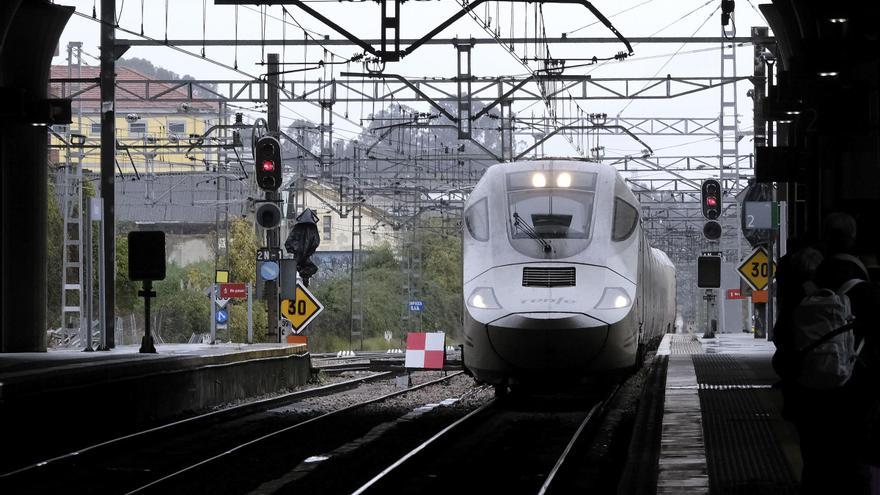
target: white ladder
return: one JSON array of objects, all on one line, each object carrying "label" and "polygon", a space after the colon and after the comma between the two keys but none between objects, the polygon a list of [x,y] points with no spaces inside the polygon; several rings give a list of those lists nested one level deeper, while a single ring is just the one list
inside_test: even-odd
[{"label": "white ladder", "polygon": [[[68,146],[62,182],[62,210],[63,220],[62,243],[62,259],[61,326],[65,342],[80,334],[83,323],[83,231],[82,206],[83,202],[82,183],[82,166],[80,158],[72,159],[70,146]],[[69,131],[66,139],[70,139]]]}]

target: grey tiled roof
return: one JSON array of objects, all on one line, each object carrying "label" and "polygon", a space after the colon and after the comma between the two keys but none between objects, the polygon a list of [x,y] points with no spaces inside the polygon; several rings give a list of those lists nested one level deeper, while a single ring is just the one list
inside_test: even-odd
[{"label": "grey tiled roof", "polygon": [[228,175],[228,197],[223,189],[224,178],[219,179],[221,189],[218,196],[217,175],[210,173],[188,173],[184,174],[158,174],[152,177],[141,176],[140,180],[134,180],[134,175],[127,175],[122,178],[116,176],[116,213],[118,221],[151,222],[173,222],[203,224],[214,224],[217,210],[219,204],[221,215],[226,211],[221,206],[228,204],[230,218],[239,217],[247,213],[248,183],[243,180],[236,180],[235,175]]}]

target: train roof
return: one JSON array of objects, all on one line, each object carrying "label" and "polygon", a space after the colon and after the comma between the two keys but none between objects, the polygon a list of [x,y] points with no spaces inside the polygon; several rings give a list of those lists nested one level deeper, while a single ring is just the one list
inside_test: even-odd
[{"label": "train roof", "polygon": [[489,167],[486,172],[493,171],[496,173],[512,169],[524,169],[549,166],[554,168],[560,166],[573,165],[584,166],[585,168],[597,171],[611,170],[616,172],[616,169],[611,165],[603,163],[583,160],[569,159],[537,159],[535,160],[524,160],[513,162],[507,162],[495,164]]}]

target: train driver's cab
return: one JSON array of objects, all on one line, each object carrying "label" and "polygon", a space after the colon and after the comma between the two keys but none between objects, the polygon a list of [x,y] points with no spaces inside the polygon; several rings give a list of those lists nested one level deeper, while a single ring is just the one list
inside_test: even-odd
[{"label": "train driver's cab", "polygon": [[507,173],[506,180],[508,215],[508,236],[510,243],[515,250],[532,258],[549,259],[570,257],[586,249],[589,243],[592,224],[597,175],[591,172],[580,172],[564,170],[532,170]]}]

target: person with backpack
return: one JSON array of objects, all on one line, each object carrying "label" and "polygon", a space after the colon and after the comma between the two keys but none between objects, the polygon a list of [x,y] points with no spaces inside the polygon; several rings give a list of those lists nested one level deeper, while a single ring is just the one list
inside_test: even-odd
[{"label": "person with backpack", "polygon": [[876,366],[871,357],[875,355],[880,309],[880,290],[871,282],[865,265],[853,254],[856,238],[856,221],[848,214],[836,213],[826,217],[823,230],[823,241],[826,246],[825,257],[816,270],[815,285],[792,311],[791,337],[798,356],[796,374],[801,396],[795,423],[800,437],[803,462],[802,486],[804,493],[830,493],[871,494],[871,470],[868,463],[876,447],[867,441],[871,428],[871,408],[877,396]]},{"label": "person with backpack", "polygon": [[773,333],[773,341],[777,349],[772,359],[772,365],[780,380],[776,386],[780,389],[783,399],[782,418],[795,423],[802,408],[803,387],[797,382],[800,371],[800,362],[799,353],[795,345],[792,318],[795,309],[807,295],[815,290],[815,277],[817,269],[823,259],[822,252],[808,245],[799,247],[799,240],[791,240],[789,245],[793,248],[790,252],[780,258],[775,271],[776,299],[778,311]]}]

